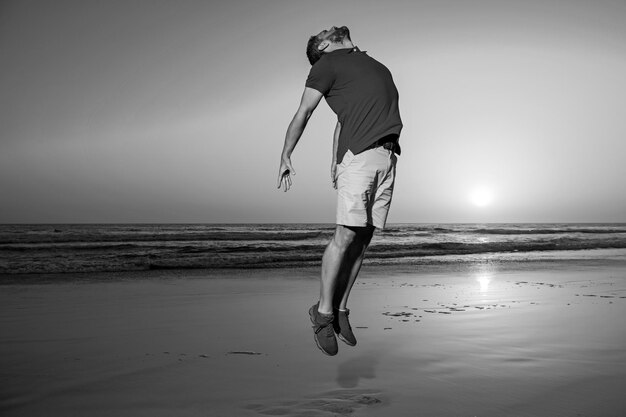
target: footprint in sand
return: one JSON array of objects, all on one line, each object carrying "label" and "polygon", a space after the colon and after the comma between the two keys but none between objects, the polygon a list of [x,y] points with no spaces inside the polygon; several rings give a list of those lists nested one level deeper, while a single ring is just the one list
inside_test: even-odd
[{"label": "footprint in sand", "polygon": [[350,390],[336,390],[309,397],[302,400],[294,400],[284,401],[273,404],[252,404],[244,408],[262,415],[269,416],[313,417],[352,415],[357,410],[362,408],[375,406],[383,404],[380,391],[364,390]]}]

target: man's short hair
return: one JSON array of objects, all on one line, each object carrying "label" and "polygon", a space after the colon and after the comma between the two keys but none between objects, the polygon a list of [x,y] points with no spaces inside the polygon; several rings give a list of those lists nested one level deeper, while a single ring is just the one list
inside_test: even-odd
[{"label": "man's short hair", "polygon": [[307,45],[306,53],[309,61],[312,66],[322,57],[323,51],[318,50],[318,47],[322,41],[317,35],[314,35],[309,38]]}]

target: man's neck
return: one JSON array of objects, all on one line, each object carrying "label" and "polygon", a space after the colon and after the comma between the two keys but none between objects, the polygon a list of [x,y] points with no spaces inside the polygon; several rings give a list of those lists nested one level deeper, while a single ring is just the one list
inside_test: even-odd
[{"label": "man's neck", "polygon": [[337,50],[344,49],[349,49],[354,48],[354,44],[349,40],[345,40],[341,43],[332,43],[328,46],[324,52],[327,53]]}]

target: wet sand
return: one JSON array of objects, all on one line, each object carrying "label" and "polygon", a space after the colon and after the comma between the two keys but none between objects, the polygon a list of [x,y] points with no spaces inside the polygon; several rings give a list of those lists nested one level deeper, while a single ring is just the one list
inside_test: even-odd
[{"label": "wet sand", "polygon": [[484,262],[432,267],[366,266],[352,293],[351,319],[358,341],[356,348],[341,344],[337,357],[327,357],[315,348],[307,310],[318,294],[317,268],[218,272],[156,272],[148,274],[49,277],[44,283],[18,283],[0,286],[0,413],[4,416],[342,416],[626,416],[626,266],[621,262],[553,262],[497,264]]}]

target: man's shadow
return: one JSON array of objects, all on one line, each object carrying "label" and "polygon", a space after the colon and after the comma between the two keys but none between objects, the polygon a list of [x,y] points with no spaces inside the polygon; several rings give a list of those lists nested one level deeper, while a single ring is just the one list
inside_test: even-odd
[{"label": "man's shadow", "polygon": [[380,358],[380,352],[373,352],[365,353],[355,358],[350,359],[338,365],[336,382],[343,388],[357,388],[362,378],[371,379],[376,378],[376,368]]}]

